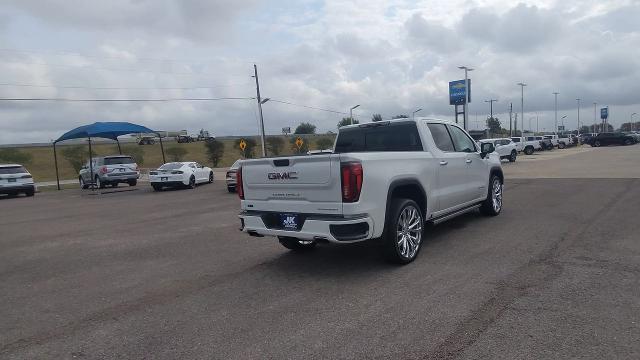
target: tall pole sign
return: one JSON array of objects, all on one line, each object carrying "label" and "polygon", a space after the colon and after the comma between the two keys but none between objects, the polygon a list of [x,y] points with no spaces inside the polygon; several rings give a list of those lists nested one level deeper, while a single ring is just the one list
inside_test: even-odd
[{"label": "tall pole sign", "polygon": [[449,81],[449,95],[450,105],[454,105],[455,115],[455,119],[456,123],[459,123],[458,116],[463,114],[462,123],[463,121],[463,126],[466,130],[466,111],[469,111],[466,107],[471,100],[471,80],[469,79],[464,80]]}]

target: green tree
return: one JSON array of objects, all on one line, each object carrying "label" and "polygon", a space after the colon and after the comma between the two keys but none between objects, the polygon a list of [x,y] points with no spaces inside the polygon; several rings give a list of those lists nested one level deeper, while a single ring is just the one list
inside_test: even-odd
[{"label": "green tree", "polygon": [[374,122],[378,122],[383,120],[382,115],[380,114],[374,114],[372,117],[372,121]]},{"label": "green tree", "polygon": [[297,126],[294,132],[294,134],[315,134],[316,132],[316,126],[312,124],[307,122],[303,122]]},{"label": "green tree", "polygon": [[332,148],[334,143],[334,139],[330,137],[322,137],[318,139],[317,138],[316,143],[317,149],[320,150],[330,149]]},{"label": "green tree", "polygon": [[131,156],[140,167],[144,164],[144,149],[139,145],[126,145],[128,146],[123,146],[122,149],[123,154]]},{"label": "green tree", "polygon": [[393,119],[398,119],[409,118],[409,116],[408,115],[400,114],[401,115],[396,115],[391,118]]},{"label": "green tree", "polygon": [[88,152],[85,147],[86,146],[80,145],[74,145],[72,146],[67,146],[63,148],[61,152],[63,157],[68,161],[76,172],[79,172],[82,167],[87,163],[88,159]]},{"label": "green tree", "polygon": [[170,147],[165,151],[166,155],[169,155],[170,161],[174,162],[178,162],[183,161],[184,157],[188,154],[188,150],[184,147],[175,145],[175,146]]},{"label": "green tree", "polygon": [[486,120],[487,129],[488,128],[491,134],[500,134],[502,129],[501,123],[500,122],[498,118],[494,117],[491,117]]},{"label": "green tree", "polygon": [[275,155],[276,156],[281,154],[283,149],[285,145],[285,142],[283,138],[279,136],[271,136],[266,139],[266,145],[268,149],[269,154],[271,155]]},{"label": "green tree", "polygon": [[31,163],[32,159],[32,155],[29,153],[23,152],[17,149],[13,148],[5,148],[0,150],[0,162],[21,164],[22,165]]},{"label": "green tree", "polygon": [[[255,149],[257,145],[255,139],[251,138],[248,138],[244,139],[237,139],[235,142],[235,148],[238,149],[239,153],[243,156],[248,159],[256,157],[255,156]],[[244,153],[240,148],[240,144],[241,140],[245,140],[246,146]]]},{"label": "green tree", "polygon": [[205,149],[208,159],[214,167],[218,167],[218,165],[224,154],[224,149],[225,151],[224,145],[222,142],[209,138],[204,143]]},{"label": "green tree", "polygon": [[349,125],[354,124],[359,124],[359,121],[355,119],[354,118],[352,122],[352,119],[348,117],[344,117],[338,124],[337,126],[338,128]]}]

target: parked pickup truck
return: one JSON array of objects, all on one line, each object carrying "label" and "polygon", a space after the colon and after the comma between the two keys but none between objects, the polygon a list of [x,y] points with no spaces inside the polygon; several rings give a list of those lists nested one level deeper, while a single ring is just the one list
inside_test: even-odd
[{"label": "parked pickup truck", "polygon": [[516,145],[516,149],[518,152],[522,152],[527,155],[531,155],[537,150],[541,150],[541,146],[538,140],[537,142],[534,137],[511,137],[511,139]]},{"label": "parked pickup truck", "polygon": [[313,248],[319,242],[349,243],[380,238],[387,256],[392,261],[405,264],[414,260],[421,247],[426,222],[437,224],[456,216],[477,209],[488,215],[495,216],[501,212],[504,180],[499,158],[493,143],[478,145],[463,129],[448,121],[425,119],[404,119],[347,126],[340,128],[332,154],[243,160],[237,172],[237,192],[241,200],[241,230],[252,236],[277,236],[284,247],[297,251]]}]

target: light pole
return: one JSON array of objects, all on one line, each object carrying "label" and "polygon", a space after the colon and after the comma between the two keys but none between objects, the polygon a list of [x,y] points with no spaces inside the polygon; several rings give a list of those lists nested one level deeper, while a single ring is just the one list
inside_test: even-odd
[{"label": "light pole", "polygon": [[465,98],[463,108],[463,127],[466,131],[467,129],[467,123],[469,107],[468,105],[469,95],[469,89],[468,72],[470,72],[474,70],[475,69],[464,66],[460,66],[457,68],[464,70],[465,72]]},{"label": "light pole", "polygon": [[633,116],[637,114],[637,112],[636,114],[635,112],[631,114],[630,119],[630,131],[633,131]]},{"label": "light pole", "polygon": [[594,107],[594,119],[593,132],[596,133],[597,133],[597,103],[595,102],[593,103]]},{"label": "light pole", "polygon": [[350,125],[353,125],[353,110],[359,107],[361,105],[358,105],[360,104],[356,105],[350,108]]},{"label": "light pole", "polygon": [[580,133],[580,98],[578,98],[576,99],[577,103],[577,134],[579,137]]},{"label": "light pole", "polygon": [[415,114],[420,111],[422,111],[421,107],[420,109],[418,109],[412,112],[412,119],[415,119]]},{"label": "light pole", "polygon": [[491,99],[489,100],[485,100],[485,103],[490,103],[490,118],[493,118],[493,102],[497,102],[499,100],[495,99]]},{"label": "light pole", "polygon": [[558,128],[557,108],[557,99],[559,92],[553,92],[555,99],[555,113],[554,118],[555,124],[554,133],[557,134]]},{"label": "light pole", "polygon": [[257,97],[256,98],[258,103],[260,118],[261,143],[263,157],[266,157],[265,133],[264,126],[264,121],[263,117],[262,104],[269,100],[263,101],[261,100],[259,84],[257,68],[256,64],[254,64],[254,73],[253,77],[255,78],[256,86]]},{"label": "light pole", "polygon": [[530,117],[529,120],[529,132],[532,132],[532,121],[534,118],[535,117]]},{"label": "light pole", "polygon": [[563,126],[564,129],[564,120],[567,116],[568,115],[564,115],[563,117],[562,115],[561,121],[562,125],[560,126]]},{"label": "light pole", "polygon": [[528,85],[527,84],[523,82],[519,82],[521,83],[517,83],[517,85],[521,86],[521,118],[523,130],[522,132],[522,136],[524,136],[524,93],[524,87]]}]

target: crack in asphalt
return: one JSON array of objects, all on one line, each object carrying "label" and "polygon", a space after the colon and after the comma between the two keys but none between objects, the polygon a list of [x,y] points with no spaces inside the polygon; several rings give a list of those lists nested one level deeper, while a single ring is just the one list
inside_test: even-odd
[{"label": "crack in asphalt", "polygon": [[482,334],[494,323],[499,319],[506,310],[510,309],[510,305],[533,289],[538,288],[560,276],[563,271],[565,263],[556,260],[562,253],[561,245],[567,248],[595,226],[596,222],[603,217],[603,212],[609,213],[624,199],[623,195],[638,181],[634,180],[618,192],[608,201],[601,206],[602,211],[598,211],[587,220],[588,225],[582,228],[581,231],[572,233],[566,232],[546,250],[513,272],[504,280],[499,282],[494,291],[494,295],[474,310],[460,323],[452,333],[448,336],[432,351],[424,356],[423,359],[452,359],[456,358],[477,341]]}]

